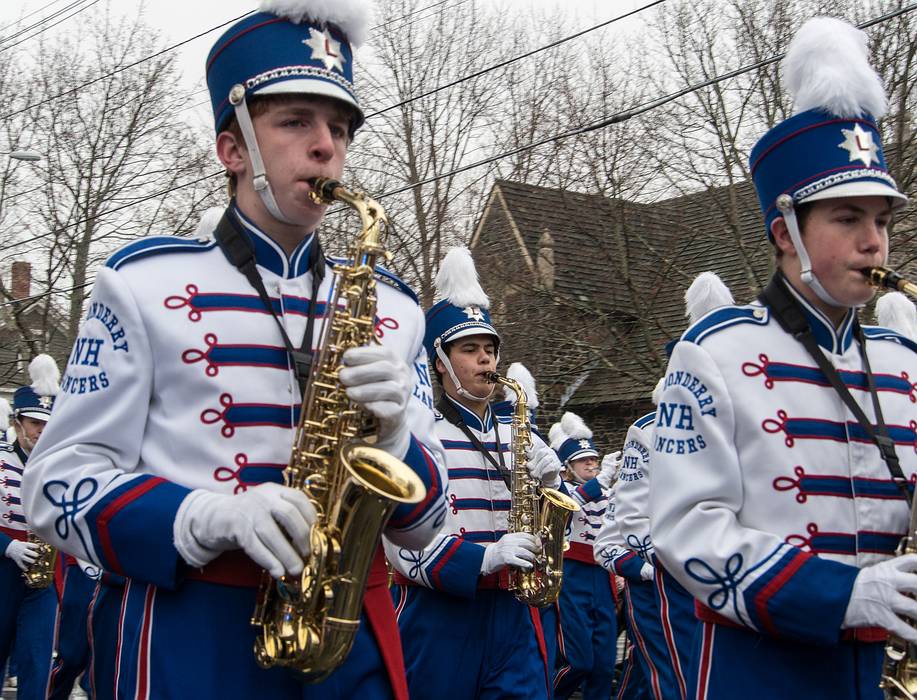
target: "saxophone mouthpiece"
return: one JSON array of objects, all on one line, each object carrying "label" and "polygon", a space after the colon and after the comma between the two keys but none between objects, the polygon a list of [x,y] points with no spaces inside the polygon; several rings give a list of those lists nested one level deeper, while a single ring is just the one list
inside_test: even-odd
[{"label": "saxophone mouthpiece", "polygon": [[309,178],[308,181],[313,190],[312,194],[314,199],[318,199],[323,203],[330,203],[336,199],[335,190],[343,185],[339,181],[331,178],[319,177]]},{"label": "saxophone mouthpiece", "polygon": [[497,372],[486,372],[485,377],[489,383],[496,384],[501,377]]}]

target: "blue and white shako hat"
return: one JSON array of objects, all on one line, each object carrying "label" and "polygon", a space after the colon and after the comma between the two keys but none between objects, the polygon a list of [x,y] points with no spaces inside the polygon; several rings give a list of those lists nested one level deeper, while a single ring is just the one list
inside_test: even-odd
[{"label": "blue and white shako hat", "polygon": [[477,397],[469,393],[462,387],[455,375],[444,348],[446,344],[467,336],[485,334],[493,336],[498,352],[500,337],[492,324],[489,312],[489,298],[482,289],[471,253],[465,245],[450,248],[442,262],[435,281],[436,302],[426,313],[426,327],[424,346],[432,363],[437,357],[443,362],[459,393],[475,400],[485,400],[489,397]]},{"label": "blue and white shako hat", "polygon": [[353,49],[365,41],[371,10],[367,0],[261,0],[259,11],[242,19],[224,32],[211,49],[206,62],[206,77],[211,99],[217,135],[225,129],[234,114],[237,120],[251,158],[255,188],[273,216],[288,223],[293,223],[279,210],[267,179],[248,109],[247,100],[255,96],[274,94],[316,95],[336,99],[350,106],[353,111],[352,132],[362,125],[364,117],[353,83]]},{"label": "blue and white shako hat", "polygon": [[[526,401],[529,412],[529,418],[533,425],[536,421],[536,409],[540,406],[534,378],[524,364],[516,362],[511,364],[506,371],[506,377],[519,383],[526,396]],[[491,410],[497,415],[510,417],[513,413],[518,397],[515,391],[509,387],[505,387],[505,399],[491,404]]]},{"label": "blue and white shako hat", "polygon": [[888,171],[876,121],[887,111],[887,100],[881,79],[869,63],[866,34],[847,23],[834,18],[820,17],[807,21],[794,36],[782,65],[784,82],[794,97],[796,113],[767,132],[751,150],[750,167],[769,237],[773,219],[783,215],[802,267],[802,279],[827,304],[843,306],[828,294],[814,274],[799,231],[793,206],[824,199],[876,195],[888,197],[893,208],[908,203]]},{"label": "blue and white shako hat", "polygon": [[15,391],[13,401],[13,413],[15,418],[26,417],[44,421],[49,419],[55,398],[58,394],[60,382],[60,372],[55,361],[49,354],[39,354],[30,362],[28,370],[31,381],[31,385],[20,387]]},{"label": "blue and white shako hat", "polygon": [[555,450],[562,462],[567,466],[574,460],[586,457],[598,457],[599,453],[592,440],[593,434],[580,416],[571,412],[565,412],[558,423],[553,424],[548,434],[550,447]]}]

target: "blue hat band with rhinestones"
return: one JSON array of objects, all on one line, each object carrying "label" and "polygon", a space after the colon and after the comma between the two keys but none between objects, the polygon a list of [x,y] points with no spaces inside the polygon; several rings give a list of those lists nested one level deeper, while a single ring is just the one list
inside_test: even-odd
[{"label": "blue hat band with rhinestones", "polygon": [[562,462],[567,463],[573,460],[588,457],[598,457],[598,453],[592,440],[588,438],[567,438],[560,446],[557,450],[558,455]]},{"label": "blue hat band with rhinestones", "polygon": [[325,96],[345,102],[355,109],[357,116],[355,128],[363,122],[363,115],[353,85],[353,53],[347,38],[332,25],[323,26],[306,22],[298,23],[261,11],[244,19],[227,30],[214,45],[207,58],[206,73],[217,134],[225,128],[234,112],[229,100],[229,94],[234,85],[240,84],[245,87],[246,96],[287,93]]},{"label": "blue hat band with rhinestones", "polygon": [[489,310],[475,306],[459,307],[452,304],[447,300],[442,300],[429,309],[426,314],[426,329],[424,341],[424,345],[431,360],[435,357],[435,345],[437,340],[443,344],[472,335],[486,334],[494,336],[499,342],[499,335],[491,323]]},{"label": "blue hat band with rhinestones", "polygon": [[781,194],[789,194],[797,204],[827,198],[877,195],[895,198],[898,205],[906,202],[906,197],[898,191],[895,181],[888,172],[879,134],[875,121],[869,116],[853,119],[839,118],[821,110],[813,109],[796,115],[775,126],[758,141],[750,154],[750,168],[769,236],[771,222],[780,214],[775,202]]}]

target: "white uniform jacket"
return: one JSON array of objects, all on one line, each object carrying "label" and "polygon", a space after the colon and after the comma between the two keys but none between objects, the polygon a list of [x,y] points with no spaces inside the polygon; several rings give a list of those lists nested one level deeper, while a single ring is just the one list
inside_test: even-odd
[{"label": "white uniform jacket", "polygon": [[[214,241],[159,237],[132,243],[114,254],[97,276],[89,307],[68,362],[53,414],[32,456],[22,496],[32,526],[53,545],[106,570],[169,588],[176,586],[180,557],[173,544],[173,521],[179,505],[192,488],[234,495],[265,480],[279,482],[289,458],[300,409],[300,392],[276,323],[244,276],[231,265]],[[388,528],[411,529],[428,540],[438,530],[445,506],[442,451],[433,428],[432,395],[423,345],[424,317],[408,287],[387,273],[379,272],[376,337],[416,369],[417,383],[408,409],[413,438],[404,461],[417,472],[428,491],[420,504],[398,506]],[[292,342],[298,347],[305,331],[312,281],[309,260],[314,236],[305,239],[291,257],[240,214],[268,294]],[[318,341],[333,278],[330,262],[317,298],[313,345]]]},{"label": "white uniform jacket", "polygon": [[594,542],[609,504],[608,496],[596,477],[583,483],[570,480],[564,482],[567,492],[580,506],[581,510],[570,517],[566,529],[565,536],[570,546],[564,553],[564,559],[572,559],[592,565],[596,564],[593,551]]},{"label": "white uniform jacket", "polygon": [[27,539],[28,527],[21,500],[21,484],[27,456],[18,443],[11,444],[4,442],[0,442],[0,556],[2,556],[13,539],[23,541]]},{"label": "white uniform jacket", "polygon": [[[430,545],[418,551],[398,547],[384,540],[386,555],[396,571],[396,581],[420,585],[472,599],[478,587],[485,547],[501,538],[507,532],[511,493],[499,472],[475,447],[462,430],[437,413],[436,430],[445,452],[449,483],[446,517],[442,530]],[[466,425],[498,464],[502,458],[506,470],[512,470],[511,417],[496,416],[488,406],[483,420],[460,404],[446,396],[459,412]],[[533,441],[542,439],[533,431]]]},{"label": "white uniform jacket", "polygon": [[[858,569],[891,557],[908,524],[908,508],[876,448],[801,344],[784,332],[765,306],[749,305],[714,310],[687,330],[673,349],[654,429],[650,507],[653,543],[663,564],[702,605],[699,614],[705,619],[723,618],[763,633],[819,643],[836,643]],[[886,424],[905,474],[913,480],[917,465],[917,346],[893,332],[878,328],[865,328],[867,350]],[[852,334],[854,314],[850,312],[839,329],[792,290],[802,303],[819,345],[871,422],[875,419],[858,344]]]}]

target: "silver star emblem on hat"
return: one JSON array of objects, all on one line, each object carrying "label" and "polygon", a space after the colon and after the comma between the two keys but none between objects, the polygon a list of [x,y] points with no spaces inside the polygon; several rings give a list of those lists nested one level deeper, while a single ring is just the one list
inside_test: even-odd
[{"label": "silver star emblem on hat", "polygon": [[589,449],[590,448],[590,444],[588,440],[589,439],[581,439],[579,442],[581,448],[585,449]]},{"label": "silver star emblem on hat", "polygon": [[346,60],[341,51],[341,44],[336,40],[325,30],[320,31],[310,27],[310,39],[301,41],[311,49],[311,56],[312,60],[318,60],[322,61],[327,69],[336,69],[340,72],[343,72],[343,65]]},{"label": "silver star emblem on hat", "polygon": [[841,129],[845,139],[842,143],[838,144],[838,148],[843,148],[849,152],[849,162],[856,160],[861,160],[867,167],[874,161],[879,163],[878,150],[878,146],[874,143],[872,133],[861,128],[859,124],[855,124],[853,129]]},{"label": "silver star emblem on hat", "polygon": [[484,321],[484,315],[480,308],[476,306],[468,306],[464,307],[463,311],[469,319],[479,321]]},{"label": "silver star emblem on hat", "polygon": [[39,399],[39,403],[41,407],[46,408],[51,408],[52,404],[52,397],[48,396],[41,396]]}]

